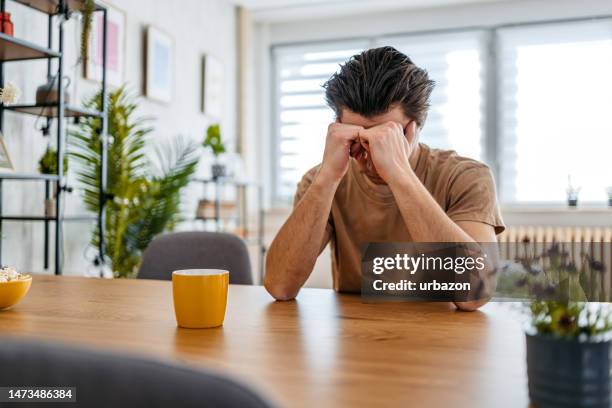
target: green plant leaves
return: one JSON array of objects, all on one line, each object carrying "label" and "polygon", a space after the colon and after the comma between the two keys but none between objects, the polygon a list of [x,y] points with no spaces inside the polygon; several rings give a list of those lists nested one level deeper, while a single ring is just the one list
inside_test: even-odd
[{"label": "green plant leaves", "polygon": [[[106,219],[104,230],[106,245],[106,254],[112,262],[112,268],[116,277],[128,277],[133,275],[140,262],[142,252],[155,235],[174,227],[180,215],[180,190],[187,185],[197,166],[196,146],[180,136],[158,146],[152,160],[148,159],[145,145],[152,128],[148,125],[151,119],[135,116],[136,104],[131,96],[127,94],[123,87],[108,94],[108,149],[107,194],[113,198],[107,201],[105,209]],[[100,176],[102,161],[101,152],[100,119],[92,118],[81,122],[76,130],[72,131],[70,140],[71,154],[77,164],[77,179],[83,189],[83,198],[87,209],[96,212],[100,209]],[[99,93],[84,103],[87,108],[102,110],[101,94]],[[91,239],[92,245],[98,245],[98,235],[96,230]]]},{"label": "green plant leaves", "polygon": [[214,156],[217,156],[226,151],[225,147],[222,141],[220,129],[220,124],[213,124],[208,127],[206,137],[202,145],[202,146],[206,148],[210,148]]}]

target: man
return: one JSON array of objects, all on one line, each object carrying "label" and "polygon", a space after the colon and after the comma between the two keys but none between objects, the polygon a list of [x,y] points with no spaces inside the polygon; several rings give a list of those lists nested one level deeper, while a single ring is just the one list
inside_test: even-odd
[{"label": "man", "polygon": [[[331,242],[333,280],[334,290],[359,293],[361,287],[361,247],[370,242],[495,242],[496,235],[505,229],[497,205],[494,180],[488,167],[480,162],[462,157],[451,151],[433,149],[418,141],[420,128],[424,125],[434,84],[423,69],[419,68],[405,55],[390,46],[365,51],[352,57],[325,85],[327,102],[336,114],[337,120],[329,126],[322,163],[306,173],[298,185],[292,213],[280,230],[269,248],[264,284],[269,293],[278,300],[293,299],[309,276],[318,256],[327,244]],[[485,300],[454,302],[460,309],[473,310],[484,304]]]}]

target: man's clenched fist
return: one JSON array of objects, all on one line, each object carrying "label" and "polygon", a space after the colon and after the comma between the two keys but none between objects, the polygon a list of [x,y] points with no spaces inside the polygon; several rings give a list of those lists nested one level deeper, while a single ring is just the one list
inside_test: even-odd
[{"label": "man's clenched fist", "polygon": [[404,129],[401,124],[394,122],[388,122],[366,129],[360,130],[358,136],[360,144],[365,151],[374,167],[375,172],[388,184],[396,177],[411,169],[409,160],[411,155],[412,149],[408,140],[415,140],[416,123],[413,121],[408,123]]},{"label": "man's clenched fist", "polygon": [[329,124],[322,164],[319,172],[334,181],[339,181],[346,173],[348,169],[351,145],[356,141],[361,131],[365,131],[363,127],[354,125],[344,124],[337,122]]}]

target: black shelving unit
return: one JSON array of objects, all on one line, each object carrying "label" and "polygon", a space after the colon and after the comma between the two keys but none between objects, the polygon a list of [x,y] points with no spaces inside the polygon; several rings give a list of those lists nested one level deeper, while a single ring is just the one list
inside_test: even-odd
[{"label": "black shelving unit", "polygon": [[[103,14],[103,31],[102,48],[103,54],[101,90],[102,112],[88,110],[66,104],[64,98],[64,22],[70,19],[72,13],[83,8],[85,0],[11,0],[48,16],[47,48],[0,32],[0,87],[4,87],[4,62],[47,59],[47,78],[57,77],[57,103],[35,104],[20,104],[5,106],[0,103],[0,131],[3,131],[4,117],[5,110],[47,118],[47,129],[51,128],[52,121],[57,120],[56,131],[58,174],[42,174],[10,173],[0,175],[0,236],[2,235],[3,222],[44,222],[44,268],[49,269],[50,227],[54,224],[54,238],[55,242],[54,271],[57,276],[62,273],[61,254],[63,238],[62,224],[66,221],[85,222],[97,221],[99,234],[98,260],[103,263],[105,247],[103,232],[105,195],[107,179],[107,104],[106,91],[107,37],[107,9],[96,2],[94,12]],[[65,119],[81,117],[101,117],[101,139],[100,210],[98,214],[90,215],[65,216],[62,211],[63,194],[68,190],[63,170],[66,140]],[[7,215],[2,212],[2,190],[6,182],[24,182],[22,181],[43,182],[45,189],[45,199],[51,199],[52,185],[55,190],[55,212],[54,216],[20,215]],[[57,50],[53,50],[53,24],[57,24],[58,43]],[[5,12],[6,0],[0,0],[0,11]],[[0,263],[2,265],[2,241],[0,237]],[[53,60],[57,61],[57,70],[53,70]]]},{"label": "black shelving unit", "polygon": [[[242,237],[247,245],[251,245],[257,247],[259,266],[259,276],[260,282],[263,281],[263,275],[266,249],[264,241],[264,217],[262,188],[260,184],[254,182],[240,181],[225,177],[218,177],[214,178],[196,178],[192,181],[204,185],[204,194],[203,198],[213,203],[214,207],[214,213],[209,217],[197,217],[190,221],[212,222],[214,226],[215,231],[223,231],[222,223],[226,221],[234,220],[244,236]],[[221,213],[222,190],[228,186],[237,189],[236,205],[237,213],[231,216],[223,215]],[[257,197],[256,200],[257,205],[256,210],[257,218],[255,235],[252,235],[249,226],[249,209],[247,208],[248,196],[248,189],[254,189]],[[212,194],[208,188],[210,185],[213,189]]]}]

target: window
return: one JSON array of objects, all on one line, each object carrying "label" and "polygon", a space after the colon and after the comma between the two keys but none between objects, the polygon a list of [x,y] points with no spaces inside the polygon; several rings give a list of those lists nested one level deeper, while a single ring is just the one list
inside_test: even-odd
[{"label": "window", "polygon": [[416,35],[385,38],[377,41],[378,46],[388,45],[393,46],[410,57],[415,64],[427,70],[430,78],[437,82],[431,97],[431,107],[419,140],[433,147],[455,150],[462,155],[484,161],[483,137],[484,79],[483,58],[486,39],[483,32],[464,32],[448,34]]},{"label": "window", "polygon": [[340,64],[344,62],[351,56],[368,47],[366,42],[347,42],[299,47],[274,47],[277,104],[275,116],[276,124],[275,162],[274,183],[276,202],[291,202],[297,185],[304,173],[319,163],[322,157],[328,125],[334,120],[334,113],[325,103],[323,84],[336,72]]},{"label": "window", "polygon": [[[612,20],[600,19],[569,23],[529,24],[510,28],[382,37],[366,41],[274,47],[277,98],[275,156],[275,199],[289,203],[301,175],[322,158],[327,124],[333,120],[333,113],[325,104],[321,85],[352,55],[371,46],[391,45],[408,55],[416,64],[426,69],[436,85],[432,95],[430,111],[420,139],[432,147],[456,150],[459,154],[489,163],[494,171],[502,203],[537,204],[565,203],[569,179],[573,187],[580,187],[580,202],[606,202],[606,186],[612,186],[609,155],[612,150],[612,121],[608,120],[612,107]],[[495,70],[497,76],[486,76]]]},{"label": "window", "polygon": [[610,157],[612,150],[612,122],[610,118],[612,108],[612,21],[558,24],[524,28],[499,30],[499,64],[500,70],[499,135],[501,139],[499,156],[502,202],[561,202],[565,200],[569,176],[574,186],[581,187],[580,201],[605,201],[605,187],[612,184]]}]

